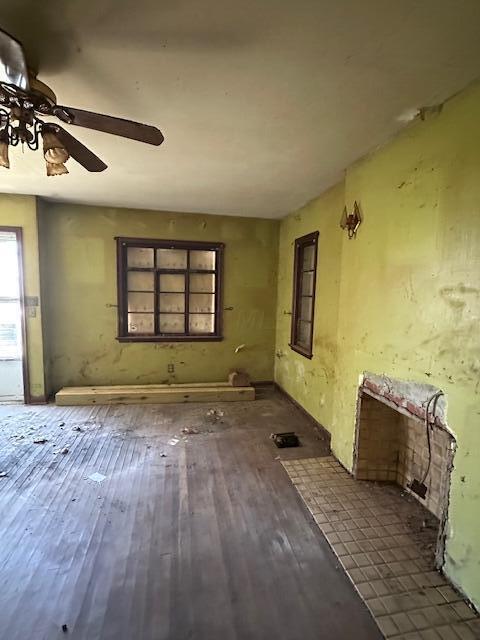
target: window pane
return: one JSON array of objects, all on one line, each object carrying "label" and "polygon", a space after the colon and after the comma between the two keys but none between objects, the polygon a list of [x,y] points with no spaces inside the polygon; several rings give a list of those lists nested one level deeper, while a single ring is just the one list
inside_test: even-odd
[{"label": "window pane", "polygon": [[312,316],[312,312],[313,304],[312,306],[313,299],[310,297],[301,297],[300,300],[300,319],[310,321]]},{"label": "window pane", "polygon": [[197,334],[206,334],[214,332],[214,314],[190,314],[189,317],[189,329],[190,333]]},{"label": "window pane", "polygon": [[212,313],[215,309],[215,296],[212,294],[191,294],[190,296],[189,309],[191,313],[202,313],[208,312]]},{"label": "window pane", "polygon": [[207,270],[215,270],[215,265],[216,251],[208,251],[191,250],[190,253],[190,269]]},{"label": "window pane", "polygon": [[185,316],[181,314],[159,314],[159,328],[161,333],[185,333]]},{"label": "window pane", "polygon": [[154,319],[153,314],[142,314],[128,313],[128,333],[135,334],[145,334],[152,335],[154,332]]},{"label": "window pane", "polygon": [[313,276],[314,276],[313,272],[307,272],[302,274],[301,287],[301,295],[313,295]]},{"label": "window pane", "polygon": [[185,310],[185,294],[167,293],[162,293],[159,297],[159,312],[176,312],[183,313]]},{"label": "window pane", "polygon": [[315,249],[315,245],[308,245],[303,247],[303,263],[302,270],[313,270],[315,266],[314,263]]},{"label": "window pane", "polygon": [[167,292],[183,292],[185,289],[185,276],[182,274],[160,274],[159,279],[159,287],[160,291]]},{"label": "window pane", "polygon": [[154,272],[138,272],[132,271],[128,273],[128,291],[154,291]]},{"label": "window pane", "polygon": [[299,321],[298,325],[297,336],[297,344],[302,347],[309,349],[311,345],[310,340],[311,322]]},{"label": "window pane", "polygon": [[21,317],[20,306],[18,302],[0,302],[0,358],[20,358],[22,354],[21,331]]},{"label": "window pane", "polygon": [[145,268],[153,268],[154,264],[154,256],[153,249],[149,248],[129,247],[127,253],[127,263],[128,267]]},{"label": "window pane", "polygon": [[157,267],[164,269],[187,269],[187,251],[180,249],[157,249]]},{"label": "window pane", "polygon": [[187,339],[190,334],[193,340],[205,336],[212,337],[222,320],[218,315],[222,252],[218,243],[188,242],[160,239],[120,238],[120,253],[119,275],[123,284],[119,305],[120,323],[124,336],[143,336],[146,341],[152,336],[160,341],[170,341],[176,336]]},{"label": "window pane", "polygon": [[132,293],[131,291],[128,295],[128,312],[153,312],[154,308],[154,293]]},{"label": "window pane", "polygon": [[2,275],[0,278],[0,296],[4,297],[19,298],[20,294],[19,289],[18,257],[17,254],[17,243],[15,234],[11,232],[0,232],[0,272]]},{"label": "window pane", "polygon": [[190,292],[202,292],[215,293],[215,278],[214,274],[190,274]]}]

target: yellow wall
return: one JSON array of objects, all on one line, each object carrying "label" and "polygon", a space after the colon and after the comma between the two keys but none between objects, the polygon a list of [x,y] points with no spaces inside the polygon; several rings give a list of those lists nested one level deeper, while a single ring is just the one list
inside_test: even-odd
[{"label": "yellow wall", "polygon": [[[275,380],[310,413],[326,426],[332,424],[335,387],[335,372],[337,357],[337,329],[342,237],[338,229],[339,213],[343,208],[344,192],[343,183],[283,220],[280,226],[278,284],[275,367]],[[314,356],[311,361],[291,350],[288,345],[290,340],[292,299],[294,244],[294,239],[315,230],[319,230],[314,332]]]},{"label": "yellow wall", "polygon": [[[44,327],[38,307],[36,317],[27,320],[31,393],[38,398],[44,394],[43,352],[51,390],[75,384],[144,383],[167,381],[208,381],[225,379],[231,367],[245,367],[255,380],[271,380],[274,362],[276,380],[332,433],[332,450],[346,466],[351,467],[357,390],[360,375],[366,370],[403,379],[429,383],[443,389],[448,399],[448,421],[458,443],[452,480],[446,573],[480,606],[480,476],[477,459],[480,448],[480,138],[480,88],[477,84],[447,103],[440,115],[413,124],[384,148],[347,170],[344,182],[281,222],[279,238],[277,221],[142,211],[43,203],[39,211]],[[114,239],[116,235],[226,242],[224,306],[234,310],[224,312],[225,341],[217,343],[167,343],[121,344],[116,341],[116,260]],[[311,362],[288,348],[291,312],[293,239],[316,229],[320,231],[314,348]],[[37,217],[35,197],[2,195],[0,199],[0,224],[23,227],[26,295],[40,296]],[[344,203],[351,209],[354,199],[359,201],[365,219],[355,240],[349,241],[338,225]],[[278,260],[278,301],[275,324],[277,254]],[[175,376],[166,372],[170,363],[175,365]],[[236,345],[247,344],[239,354],[234,353]]]},{"label": "yellow wall", "polygon": [[[292,275],[279,271],[277,351],[287,354],[276,358],[276,379],[331,431],[333,451],[346,466],[351,467],[352,460],[356,397],[360,375],[366,370],[403,379],[430,383],[444,390],[448,403],[448,423],[457,438],[458,447],[452,479],[446,571],[478,606],[480,602],[480,475],[478,461],[480,446],[480,124],[480,85],[476,85],[447,103],[440,115],[415,123],[384,148],[347,170],[345,181],[345,203],[351,208],[355,199],[359,202],[365,219],[355,240],[349,241],[338,226],[343,203],[333,190],[282,222],[280,233],[280,260],[291,273],[292,240],[306,232],[320,229],[320,252],[316,307],[315,354],[311,362],[288,349],[288,323],[282,313],[290,307]],[[322,308],[332,313],[338,308],[337,338],[332,340],[332,323],[322,317]],[[325,267],[325,259],[331,264],[332,274]],[[337,354],[333,360],[325,355],[331,351]]]},{"label": "yellow wall", "polygon": [[[37,220],[36,198],[32,196],[21,196],[0,194],[0,226],[21,227],[23,236],[23,261],[25,292],[25,296],[40,298],[40,288]],[[33,401],[43,401],[45,390],[44,380],[42,322],[41,309],[40,305],[34,308],[35,317],[26,317],[26,324],[28,351],[30,393]]]},{"label": "yellow wall", "polygon": [[[273,376],[273,362],[278,231],[278,221],[192,214],[166,213],[45,203],[41,211],[41,246],[46,312],[47,361],[51,390],[55,391],[66,385],[119,384],[226,380],[229,370],[235,367],[244,367],[255,380],[271,380]],[[224,306],[234,309],[224,311],[224,340],[220,342],[180,343],[121,343],[117,342],[116,251],[115,236],[149,237],[154,238],[217,241],[225,243],[224,283]],[[168,375],[167,366],[170,362],[175,368],[175,375]],[[247,345],[237,354],[233,353],[239,344]]]}]

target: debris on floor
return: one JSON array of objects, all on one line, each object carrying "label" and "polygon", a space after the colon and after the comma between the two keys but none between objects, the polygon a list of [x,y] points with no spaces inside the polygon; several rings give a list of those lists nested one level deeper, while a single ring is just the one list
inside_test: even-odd
[{"label": "debris on floor", "polygon": [[224,417],[224,411],[223,411],[219,409],[212,408],[207,411],[206,415],[208,418],[212,418],[214,420],[219,420]]},{"label": "debris on floor", "polygon": [[39,437],[33,440],[34,445],[35,444],[44,444],[49,441],[48,440],[48,439],[44,437]]},{"label": "debris on floor", "polygon": [[234,387],[242,387],[250,385],[250,376],[245,371],[239,370],[234,370],[229,373],[228,380],[229,384]]},{"label": "debris on floor", "polygon": [[65,634],[66,633],[68,632],[68,628],[67,624],[63,624],[62,626],[62,630]]},{"label": "debris on floor", "polygon": [[106,476],[98,472],[96,472],[88,476],[88,480],[89,479],[95,482],[99,483],[105,480]]},{"label": "debris on floor", "polygon": [[169,445],[174,446],[181,440],[177,437],[172,437],[168,442]]},{"label": "debris on floor", "polygon": [[54,451],[54,454],[60,454],[67,455],[65,454],[69,453],[69,449],[66,447],[63,448],[59,450]]},{"label": "debris on floor", "polygon": [[0,478],[3,478],[8,477],[8,473],[4,471],[3,471],[1,472],[0,473]]},{"label": "debris on floor", "polygon": [[193,435],[198,434],[200,433],[198,429],[191,427],[186,427],[182,429],[182,434],[189,435]]},{"label": "debris on floor", "polygon": [[283,433],[271,433],[270,437],[278,448],[294,447],[298,447],[300,443],[297,435],[293,432],[285,432]]}]

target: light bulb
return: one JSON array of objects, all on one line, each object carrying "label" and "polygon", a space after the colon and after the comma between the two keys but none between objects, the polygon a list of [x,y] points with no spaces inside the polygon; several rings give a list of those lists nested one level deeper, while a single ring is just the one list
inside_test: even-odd
[{"label": "light bulb", "polygon": [[9,151],[9,147],[8,142],[6,142],[2,140],[1,142],[0,140],[0,166],[9,169],[10,167],[8,151]]},{"label": "light bulb", "polygon": [[44,157],[47,163],[58,164],[64,164],[69,158],[69,154],[67,150],[59,140],[52,132],[44,131],[43,134],[43,145]]},{"label": "light bulb", "polygon": [[48,162],[47,160],[46,165],[47,176],[54,176],[67,174],[69,173],[67,168],[66,167],[63,163],[56,163]]}]

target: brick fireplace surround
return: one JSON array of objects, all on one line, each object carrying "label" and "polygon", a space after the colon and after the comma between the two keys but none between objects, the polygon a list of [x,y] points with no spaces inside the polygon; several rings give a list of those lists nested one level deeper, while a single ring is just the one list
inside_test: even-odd
[{"label": "brick fireplace surround", "polygon": [[353,472],[355,479],[396,483],[418,500],[422,505],[439,520],[439,531],[436,553],[436,564],[439,569],[443,565],[444,545],[448,514],[450,479],[456,443],[446,424],[446,405],[444,396],[439,398],[434,416],[429,410],[431,454],[431,463],[425,483],[427,490],[424,500],[410,490],[413,479],[422,480],[428,467],[429,454],[425,420],[425,412],[428,401],[439,390],[431,385],[422,385],[366,373],[359,390],[357,410],[356,437]]}]

